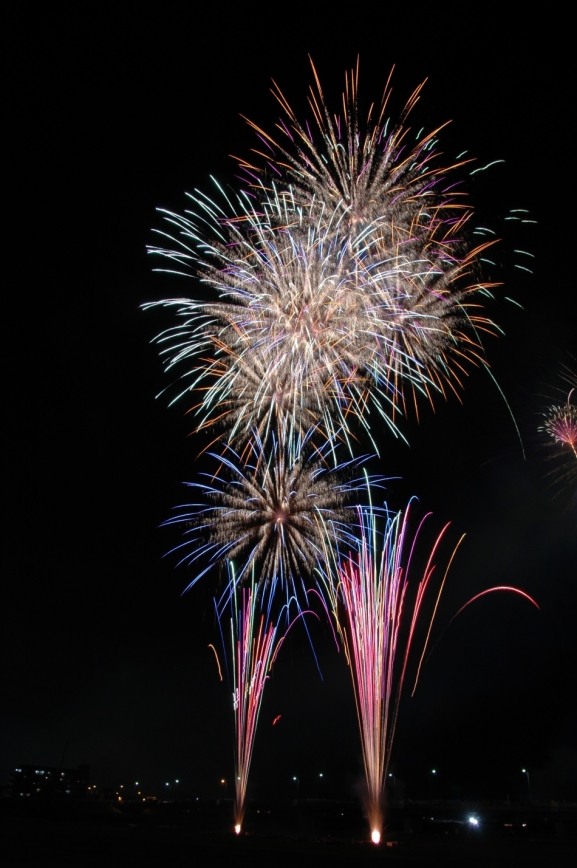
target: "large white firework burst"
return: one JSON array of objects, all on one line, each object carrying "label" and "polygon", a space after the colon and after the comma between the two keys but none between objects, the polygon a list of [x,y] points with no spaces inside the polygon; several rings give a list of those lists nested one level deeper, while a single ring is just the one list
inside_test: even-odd
[{"label": "large white firework burst", "polygon": [[271,429],[301,436],[312,427],[322,427],[326,436],[349,435],[351,415],[365,423],[368,398],[394,431],[393,411],[398,399],[395,367],[420,387],[423,377],[419,363],[415,364],[397,344],[396,330],[402,326],[403,316],[393,318],[391,301],[376,297],[362,267],[351,261],[342,237],[331,231],[332,223],[313,222],[310,213],[290,212],[291,224],[274,228],[239,197],[238,203],[246,208],[243,221],[225,220],[215,204],[196,197],[195,201],[210,217],[220,237],[208,245],[200,231],[198,215],[164,213],[172,228],[172,248],[151,247],[151,251],[186,266],[193,264],[203,281],[214,289],[220,300],[204,303],[183,298],[159,302],[176,308],[181,322],[158,337],[168,370],[185,361],[184,392],[200,390],[201,399],[196,409],[201,418],[199,429],[222,421],[229,442],[246,440],[255,429],[264,438]]}]

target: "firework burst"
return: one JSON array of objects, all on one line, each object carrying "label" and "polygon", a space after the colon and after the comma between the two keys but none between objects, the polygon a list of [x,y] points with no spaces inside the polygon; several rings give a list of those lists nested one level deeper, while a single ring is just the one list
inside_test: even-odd
[{"label": "firework burst", "polygon": [[572,391],[568,396],[567,403],[563,406],[554,406],[549,409],[545,418],[546,420],[541,430],[545,431],[554,442],[562,447],[566,447],[573,452],[573,454],[577,459],[577,407],[571,404]]},{"label": "firework burst", "polygon": [[577,386],[577,375],[568,368],[564,368],[562,378],[571,387],[564,403],[552,403],[544,414],[544,421],[538,431],[546,436],[551,451],[550,456],[555,465],[550,474],[556,482],[564,486],[573,486],[577,480],[577,408],[573,402]]},{"label": "firework burst", "polygon": [[[278,201],[279,174],[289,186],[282,196],[315,214],[320,221],[331,215],[330,233],[339,234],[351,257],[351,268],[360,275],[364,291],[371,295],[374,308],[388,312],[382,337],[388,338],[389,382],[395,382],[394,396],[403,397],[403,386],[418,381],[422,391],[462,388],[463,363],[479,364],[485,357],[479,341],[479,331],[495,332],[494,324],[479,313],[479,306],[470,302],[472,294],[489,292],[490,285],[470,281],[482,253],[494,240],[473,247],[466,238],[473,211],[452,172],[470,160],[447,166],[439,165],[438,128],[410,143],[407,119],[419,98],[423,84],[411,95],[395,127],[385,116],[392,88],[387,82],[378,112],[372,104],[365,123],[361,122],[358,109],[358,68],[346,76],[342,115],[331,115],[325,101],[319,79],[313,64],[315,87],[310,90],[309,103],[318,133],[316,140],[308,124],[302,125],[276,83],[272,89],[285,115],[277,126],[282,137],[274,139],[250,121],[268,151],[256,150],[256,155],[265,160],[264,169],[247,161],[239,161],[259,199],[267,189],[269,200]],[[272,221],[286,221],[286,210],[272,207],[267,211]]]},{"label": "firework burst", "polygon": [[[428,378],[424,364],[410,353],[427,332],[434,334],[432,306],[420,303],[418,314],[407,311],[406,298],[384,293],[385,267],[372,270],[349,257],[344,235],[331,231],[337,219],[313,220],[312,209],[288,211],[280,197],[275,200],[273,212],[293,222],[274,229],[269,217],[250,209],[240,196],[236,203],[244,220],[224,219],[218,206],[196,197],[197,210],[202,206],[219,235],[219,242],[205,243],[193,215],[164,214],[171,227],[173,248],[150,247],[150,251],[178,262],[179,268],[193,266],[221,300],[210,303],[175,298],[157,304],[176,307],[179,324],[157,337],[168,371],[183,363],[187,365],[177,397],[197,390],[202,397],[195,409],[200,418],[199,429],[220,423],[230,443],[246,441],[255,429],[263,439],[273,428],[301,434],[312,427],[322,428],[326,437],[350,436],[350,419],[360,420],[368,432],[367,405],[370,401],[393,432],[398,433],[394,419],[402,382],[409,382],[423,393],[435,383]],[[398,333],[409,328],[413,335],[403,343]]]},{"label": "firework burst", "polygon": [[[305,591],[304,577],[318,570],[351,668],[367,783],[367,807],[373,841],[380,841],[383,825],[382,794],[408,658],[424,596],[435,568],[433,561],[448,524],[435,542],[414,596],[407,593],[411,560],[420,529],[410,538],[406,513],[357,507],[356,522],[346,501],[355,489],[370,490],[369,480],[344,480],[356,463],[337,464],[337,444],[345,440],[351,455],[359,424],[371,436],[377,414],[396,436],[398,415],[437,393],[459,392],[469,365],[486,365],[480,334],[496,332],[476,299],[492,287],[476,280],[481,254],[494,240],[475,246],[469,241],[472,210],[453,173],[467,161],[441,166],[437,130],[411,138],[407,121],[423,86],[411,95],[396,126],[386,119],[390,82],[377,111],[372,106],[364,123],[358,111],[358,69],[347,76],[341,117],[329,113],[314,66],[315,86],[308,97],[316,127],[316,140],[307,123],[301,124],[278,87],[273,91],[284,113],[279,125],[281,144],[252,123],[267,151],[257,151],[259,165],[240,161],[250,188],[232,195],[219,188],[218,203],[197,191],[184,215],[164,211],[160,243],[148,249],[170,265],[159,270],[192,276],[205,286],[204,299],[174,298],[156,303],[175,309],[178,323],[157,338],[168,371],[180,373],[176,399],[192,394],[198,430],[213,428],[223,451],[209,454],[216,463],[214,473],[193,486],[205,501],[186,505],[168,523],[184,527],[185,541],[177,547],[185,563],[199,569],[187,589],[214,566],[229,566],[229,580],[219,605],[233,605],[231,626],[236,732],[236,829],[241,828],[255,732],[266,675],[278,647],[277,630],[269,618],[277,588],[286,590],[286,610]],[[555,415],[546,431],[567,445],[569,417]]]},{"label": "firework burst", "polygon": [[347,235],[339,231],[335,212],[326,223],[313,217],[313,208],[288,210],[277,196],[272,211],[293,223],[273,228],[269,217],[250,209],[240,196],[236,202],[244,220],[224,219],[222,208],[196,197],[197,210],[201,205],[219,237],[210,243],[204,241],[195,215],[164,214],[171,227],[172,248],[153,247],[149,250],[195,271],[220,299],[215,302],[199,302],[184,298],[157,303],[176,308],[179,323],[157,337],[168,371],[185,364],[176,399],[189,391],[201,395],[194,409],[199,419],[198,430],[219,423],[229,443],[244,444],[255,429],[264,440],[273,429],[299,436],[312,427],[321,428],[325,437],[344,436],[350,443],[352,419],[360,421],[370,434],[367,406],[371,404],[396,436],[398,408],[406,406],[405,390],[430,397],[432,392],[462,386],[465,362],[484,363],[477,332],[491,329],[491,322],[478,315],[466,300],[468,291],[452,289],[455,271],[448,273],[410,249],[410,245],[399,245],[395,253],[378,250],[375,256],[350,255]]},{"label": "firework burst", "polygon": [[[247,222],[218,229],[229,241],[210,247],[216,266],[207,260],[197,263],[204,280],[221,297],[219,302],[201,303],[179,298],[162,303],[176,306],[180,324],[158,337],[169,370],[179,363],[197,360],[185,374],[185,391],[202,390],[202,399],[196,409],[201,417],[199,429],[221,422],[229,442],[244,441],[256,430],[263,439],[273,428],[301,433],[320,425],[332,437],[337,429],[348,430],[348,416],[363,417],[367,400],[369,372],[376,372],[379,380],[388,384],[387,365],[381,349],[387,338],[375,339],[381,331],[377,314],[349,271],[340,245],[306,221],[290,230],[272,232],[259,222],[257,214],[247,212]],[[180,227],[182,236],[199,241],[198,232],[190,219],[168,214],[168,219]],[[152,251],[177,258],[177,254],[156,248]],[[187,246],[189,260],[194,250]]]},{"label": "firework burst", "polygon": [[233,560],[242,563],[235,581],[242,581],[253,569],[257,570],[260,585],[268,587],[271,597],[277,585],[294,590],[297,579],[310,574],[332,545],[348,537],[347,517],[349,513],[346,503],[356,489],[366,486],[365,480],[346,480],[342,477],[350,474],[359,461],[338,465],[336,470],[329,466],[319,450],[307,455],[306,445],[295,455],[287,454],[282,443],[275,440],[269,453],[257,437],[251,442],[249,460],[243,461],[230,448],[224,456],[213,455],[219,470],[205,483],[190,483],[213,505],[189,504],[166,524],[184,525],[186,541],[176,548],[184,553],[180,563],[194,564],[200,559],[208,560],[208,564],[189,584],[187,590],[213,566]]}]

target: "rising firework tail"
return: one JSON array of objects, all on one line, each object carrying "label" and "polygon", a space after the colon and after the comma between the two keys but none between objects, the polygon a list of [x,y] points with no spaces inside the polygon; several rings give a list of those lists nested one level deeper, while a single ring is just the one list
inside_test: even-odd
[{"label": "rising firework tail", "polygon": [[[403,514],[372,506],[357,509],[356,545],[351,548],[341,546],[336,555],[327,554],[325,561],[331,567],[325,571],[318,569],[319,583],[342,643],[350,668],[357,710],[365,770],[367,812],[373,842],[380,842],[383,831],[383,801],[384,783],[390,758],[401,696],[409,665],[409,659],[426,595],[434,575],[440,547],[450,525],[445,525],[430,548],[420,579],[415,584],[410,576],[423,526],[431,514],[425,514],[412,535],[409,528],[411,502]],[[445,583],[464,534],[454,547],[437,590],[416,671],[412,693],[416,689]],[[513,592],[539,608],[535,600],[518,587],[498,586],[483,590],[467,601],[452,618],[447,626],[473,602],[493,592]],[[409,580],[415,589],[409,596]]]},{"label": "rising firework tail", "polygon": [[[291,598],[282,608],[277,621],[273,623],[263,606],[253,574],[250,586],[239,588],[234,573],[234,566],[229,563],[231,586],[234,590],[227,605],[215,604],[221,627],[224,620],[229,620],[230,630],[230,655],[233,693],[232,697],[235,722],[235,799],[234,814],[235,832],[240,835],[245,812],[247,786],[258,720],[261,708],[264,688],[272,666],[286,636],[296,621],[306,615],[316,616],[314,612],[299,610],[296,600]],[[280,633],[280,625],[284,620],[287,624],[284,633]],[[292,618],[291,610],[296,605],[297,614]]]},{"label": "rising firework tail", "polygon": [[392,513],[388,510],[371,506],[357,509],[356,545],[352,549],[342,545],[327,572],[319,571],[321,585],[329,605],[349,663],[357,709],[365,769],[367,811],[372,837],[380,841],[383,830],[383,787],[391,751],[399,703],[416,626],[427,588],[435,569],[434,559],[448,526],[441,531],[433,547],[412,601],[408,600],[409,575],[414,552],[425,517],[411,540],[409,532],[409,506],[405,512]]},{"label": "rising firework tail", "polygon": [[[246,791],[257,725],[265,683],[268,677],[268,671],[274,654],[277,629],[275,625],[267,621],[263,613],[259,615],[256,590],[254,585],[233,594],[233,609],[230,620],[231,660],[233,675],[233,707],[235,719],[235,806],[234,810],[235,832],[240,833],[244,816]],[[231,580],[235,586],[234,575]]]}]

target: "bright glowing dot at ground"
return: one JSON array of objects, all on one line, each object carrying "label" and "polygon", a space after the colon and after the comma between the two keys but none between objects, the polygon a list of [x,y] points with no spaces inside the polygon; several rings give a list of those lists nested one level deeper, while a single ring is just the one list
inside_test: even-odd
[{"label": "bright glowing dot at ground", "polygon": [[235,834],[239,835],[241,831],[241,826],[240,824],[236,824],[234,827]]},{"label": "bright glowing dot at ground", "polygon": [[374,844],[379,844],[381,839],[381,835],[379,831],[374,829],[371,833],[371,839]]}]

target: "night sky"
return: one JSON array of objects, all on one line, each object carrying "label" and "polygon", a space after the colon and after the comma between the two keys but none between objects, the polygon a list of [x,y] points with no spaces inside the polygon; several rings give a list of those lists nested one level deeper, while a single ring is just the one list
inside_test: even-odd
[{"label": "night sky", "polygon": [[[431,510],[430,537],[452,521],[443,562],[463,531],[468,535],[454,564],[436,621],[434,642],[463,602],[488,586],[514,584],[538,599],[541,612],[517,596],[491,594],[474,604],[447,628],[423,672],[417,694],[402,701],[392,763],[400,794],[525,798],[528,767],[535,798],[577,798],[576,693],[577,545],[574,493],[552,488],[537,426],[565,363],[577,367],[572,251],[570,116],[566,107],[566,43],[543,21],[508,23],[490,15],[445,21],[439,12],[408,21],[377,3],[357,21],[291,17],[290,8],[246,18],[215,5],[214,12],[165,13],[104,15],[80,5],[69,15],[11,19],[10,134],[15,147],[8,178],[17,191],[6,212],[14,238],[5,249],[4,314],[5,362],[5,532],[1,619],[0,785],[19,763],[59,765],[66,741],[65,767],[89,762],[97,785],[142,781],[150,792],[177,778],[190,795],[218,795],[220,778],[233,776],[233,724],[229,688],[219,680],[209,643],[218,638],[211,600],[218,585],[216,573],[181,597],[192,575],[164,554],[179,541],[177,531],[158,527],[187,496],[181,482],[197,479],[201,441],[189,436],[193,425],[184,403],[167,410],[167,398],[154,396],[169,384],[151,340],[169,321],[167,314],[138,310],[143,302],[198,292],[194,281],[154,273],[144,251],[160,221],[155,208],[185,209],[185,191],[210,188],[210,175],[233,184],[237,166],[228,154],[246,156],[255,142],[240,113],[271,130],[278,115],[268,85],[274,77],[303,118],[311,52],[329,100],[338,100],[344,72],[361,55],[361,99],[378,99],[392,63],[396,63],[392,115],[425,77],[430,79],[412,118],[412,129],[453,121],[442,137],[447,162],[467,148],[479,165],[505,161],[470,178],[469,189],[481,223],[502,237],[486,277],[506,282],[488,312],[507,334],[486,344],[493,372],[513,411],[525,446],[525,459],[506,404],[485,371],[471,370],[461,406],[454,397],[403,422],[410,447],[383,435],[377,471],[392,478],[386,495],[395,509],[417,495],[416,514]],[[362,778],[362,759],[349,673],[324,624],[312,628],[322,679],[303,631],[295,630],[278,660],[264,698],[248,795],[289,795],[296,774],[302,795],[354,795]],[[535,253],[534,276],[513,268],[518,247]],[[504,219],[512,208],[527,208],[537,223],[516,228]]]}]

